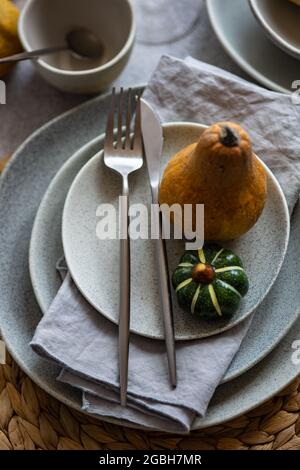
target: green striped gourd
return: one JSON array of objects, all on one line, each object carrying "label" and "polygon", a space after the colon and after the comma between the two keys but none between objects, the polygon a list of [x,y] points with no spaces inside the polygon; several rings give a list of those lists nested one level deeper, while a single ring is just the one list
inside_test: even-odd
[{"label": "green striped gourd", "polygon": [[242,298],[248,291],[249,283],[240,258],[231,251],[216,244],[205,244],[202,249],[195,251],[186,251],[182,257],[179,264],[175,270],[172,277],[172,283],[177,295],[178,301],[181,307],[200,317],[211,319],[215,319],[225,317],[231,317],[238,309]]}]

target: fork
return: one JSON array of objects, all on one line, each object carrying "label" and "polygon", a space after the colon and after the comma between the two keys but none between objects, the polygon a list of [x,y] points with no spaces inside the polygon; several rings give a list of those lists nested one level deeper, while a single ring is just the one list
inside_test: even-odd
[{"label": "fork", "polygon": [[[127,400],[128,366],[129,342],[130,310],[130,241],[128,235],[129,217],[128,213],[129,207],[129,192],[128,175],[142,167],[143,163],[143,156],[141,126],[141,120],[140,97],[136,97],[136,110],[133,136],[131,133],[131,122],[133,113],[132,104],[132,92],[129,88],[127,93],[120,89],[119,98],[116,94],[115,88],[113,88],[109,112],[107,122],[106,133],[104,145],[104,164],[122,177],[122,196],[120,199],[119,230],[120,236],[120,287],[119,310],[119,366],[120,388],[120,401],[122,406],[126,406]],[[114,120],[117,112],[117,132],[116,143],[114,137]],[[123,122],[125,118],[125,138],[123,138]]]}]

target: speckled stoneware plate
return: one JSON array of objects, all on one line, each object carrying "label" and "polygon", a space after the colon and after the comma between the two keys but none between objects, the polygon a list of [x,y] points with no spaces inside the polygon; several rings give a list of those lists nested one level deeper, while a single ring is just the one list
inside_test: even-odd
[{"label": "speckled stoneware plate", "polygon": [[[81,405],[81,395],[70,386],[59,383],[56,378],[59,373],[59,367],[39,357],[30,349],[29,344],[41,316],[41,312],[34,295],[29,275],[28,262],[28,251],[33,221],[42,197],[54,175],[75,151],[104,131],[107,111],[110,100],[109,94],[97,98],[61,116],[34,133],[17,151],[7,169],[0,179],[0,256],[1,260],[0,283],[1,306],[0,313],[1,333],[10,351],[23,370],[43,389],[64,403],[79,410]],[[205,418],[196,420],[193,424],[193,429],[216,425],[246,412],[271,397],[295,378],[300,373],[299,366],[292,362],[292,343],[300,337],[300,320],[298,320],[276,349],[262,361],[240,377],[218,387],[211,402]],[[274,312],[274,328],[280,322],[279,317],[286,316],[291,318],[300,305],[300,271],[296,261],[300,258],[299,234],[300,230],[300,210],[297,206],[293,220],[289,248],[284,264],[272,291],[273,305],[269,310],[261,313]],[[270,333],[270,329],[257,330],[266,345]],[[120,420],[107,418],[107,421],[128,425],[128,423]],[[265,302],[272,298],[270,293]],[[53,277],[56,270],[53,266]]]},{"label": "speckled stoneware plate", "polygon": [[[114,323],[118,323],[119,281],[119,243],[117,239],[100,241],[95,232],[100,219],[96,216],[99,204],[113,204],[117,215],[121,183],[120,177],[104,166],[102,153],[92,158],[81,170],[76,177],[68,193],[63,211],[62,236],[65,257],[74,282],[90,304]],[[173,302],[175,333],[176,340],[191,340],[215,334],[233,327],[246,318],[263,300],[276,278],[281,267],[286,251],[289,234],[289,216],[286,202],[280,187],[272,173],[266,168],[268,179],[268,192],[266,204],[262,216],[252,229],[244,236],[226,245],[237,253],[243,261],[250,285],[249,292],[242,300],[238,312],[230,319],[221,319],[212,323],[187,313],[180,308],[175,297]],[[152,240],[139,240],[131,241],[131,313],[130,328],[132,332],[156,339],[163,339],[164,335],[155,252],[155,245]],[[164,143],[162,155],[162,169],[173,155],[189,144],[198,140],[205,127],[198,124],[184,123],[164,124]],[[130,198],[131,204],[143,204],[150,208],[151,201],[150,186],[148,181],[146,164],[142,169],[132,174],[129,182],[131,194]],[[170,240],[167,244],[170,272],[174,270],[185,249],[184,241],[178,240],[174,241]]]},{"label": "speckled stoneware plate", "polygon": [[[37,213],[32,233],[30,247],[30,274],[35,293],[42,311],[46,313],[61,283],[60,277],[58,276],[55,268],[56,260],[62,256],[61,231],[61,221],[63,207],[68,190],[80,168],[103,146],[103,138],[101,135],[76,152],[61,168],[51,183],[44,196]],[[283,316],[279,310],[273,308],[274,303],[278,305],[278,298],[282,296],[281,289],[277,289],[278,279],[269,294],[256,311],[254,320],[239,350],[223,378],[223,382],[229,381],[243,373],[262,359],[278,344],[298,316],[298,310],[291,308],[286,309]],[[291,258],[288,251],[287,256],[289,260],[288,265],[292,270],[296,269],[297,259]],[[286,275],[286,262],[284,264],[280,275]],[[282,302],[287,302],[289,291],[284,291],[287,297],[282,298]],[[295,279],[295,284],[291,285],[292,289],[297,288]]]},{"label": "speckled stoneware plate", "polygon": [[234,61],[253,78],[268,88],[285,93],[293,93],[292,84],[299,76],[299,60],[292,57],[283,51],[273,43],[257,21],[252,12],[248,1],[226,0],[208,0],[206,3],[208,12],[212,26],[217,36],[224,48]]},{"label": "speckled stoneware plate", "polygon": [[284,51],[299,60],[300,58],[300,32],[299,28],[300,20],[300,11],[299,6],[289,0],[248,0],[251,8],[257,20],[266,33],[276,46],[280,47]]}]

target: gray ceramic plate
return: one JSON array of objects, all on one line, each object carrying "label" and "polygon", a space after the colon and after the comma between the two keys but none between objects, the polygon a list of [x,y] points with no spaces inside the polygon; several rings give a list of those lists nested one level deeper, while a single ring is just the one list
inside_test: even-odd
[{"label": "gray ceramic plate", "polygon": [[[56,293],[61,283],[55,268],[56,261],[63,253],[61,243],[61,225],[62,211],[66,196],[70,186],[79,170],[103,145],[103,138],[99,137],[76,152],[61,168],[51,183],[44,196],[36,216],[30,244],[30,273],[35,293],[42,311],[46,312]],[[286,310],[284,316],[277,310],[273,310],[273,304],[278,301],[278,291],[275,287],[277,282],[267,298],[256,311],[255,319],[238,352],[232,362],[224,377],[223,382],[228,381],[238,376],[257,363],[272,350],[287,332],[291,325],[296,319],[299,312],[292,308]],[[260,334],[265,331],[269,334]]]},{"label": "gray ceramic plate", "polygon": [[226,0],[208,0],[206,3],[211,23],[216,34],[221,43],[233,60],[253,78],[267,87],[274,90],[289,93],[293,91],[291,85],[299,76],[299,61],[285,53],[280,48],[276,47],[258,23],[252,12],[248,1]]},{"label": "gray ceramic plate", "polygon": [[264,29],[266,33],[275,44],[289,54],[298,59],[300,58],[300,30],[299,26],[300,22],[300,7],[288,0],[249,0],[249,3],[256,18],[260,24]]},{"label": "gray ceramic plate", "polygon": [[[80,395],[73,388],[55,381],[59,371],[58,367],[38,357],[28,346],[37,324],[41,317],[41,312],[34,295],[29,275],[28,262],[28,251],[33,221],[42,197],[54,175],[68,158],[79,148],[103,132],[105,125],[105,118],[110,98],[106,95],[95,99],[51,122],[31,136],[18,150],[1,178],[0,189],[0,257],[1,261],[0,280],[1,303],[0,316],[1,332],[11,353],[24,371],[42,388],[69,406],[80,409]],[[212,400],[205,418],[196,420],[193,427],[198,428],[213,425],[235,417],[258,405],[284,387],[300,373],[299,367],[292,363],[292,342],[300,338],[300,319],[280,344],[268,357],[240,377],[218,388]],[[274,287],[274,304],[269,311],[277,311],[277,322],[273,322],[276,329],[280,316],[292,316],[300,304],[300,271],[296,261],[300,258],[299,234],[300,230],[300,212],[298,207],[291,228],[290,245],[283,267]],[[268,342],[269,330],[256,331],[264,340],[264,344]],[[120,424],[129,424],[121,421],[107,419]]]},{"label": "gray ceramic plate", "polygon": [[[113,204],[117,215],[121,183],[120,177],[104,166],[102,154],[98,154],[85,165],[76,177],[67,196],[63,214],[62,235],[65,257],[74,282],[90,304],[114,323],[118,323],[119,280],[119,240],[100,240],[96,235],[96,228],[100,218],[96,215],[99,204]],[[174,297],[174,314],[175,334],[176,340],[191,340],[212,335],[231,328],[246,318],[264,299],[279,273],[286,251],[289,233],[289,216],[286,202],[281,189],[272,173],[266,168],[268,179],[268,196],[262,216],[252,229],[244,236],[226,245],[232,249],[242,258],[249,280],[250,286],[248,294],[242,301],[238,312],[229,320],[209,322],[188,314],[180,308]],[[164,338],[155,252],[155,246],[151,240],[131,240],[131,313],[130,328],[132,332],[156,339]],[[162,157],[162,169],[166,165],[170,158],[181,149],[198,139],[205,127],[198,124],[184,123],[164,124],[164,143]],[[148,182],[146,164],[142,169],[132,174],[129,182],[131,204],[145,204],[149,209],[151,202],[150,186]],[[184,242],[179,240],[173,241],[167,242],[169,267],[171,272],[175,269],[184,250]]]}]

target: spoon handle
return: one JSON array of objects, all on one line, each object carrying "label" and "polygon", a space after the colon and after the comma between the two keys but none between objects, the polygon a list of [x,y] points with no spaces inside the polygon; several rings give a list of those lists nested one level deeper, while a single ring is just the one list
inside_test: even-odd
[{"label": "spoon handle", "polygon": [[68,48],[65,44],[64,46],[59,46],[46,48],[28,52],[24,52],[9,56],[8,57],[0,58],[0,64],[8,63],[30,59],[38,58],[42,55],[50,54],[56,52],[69,49]]}]

